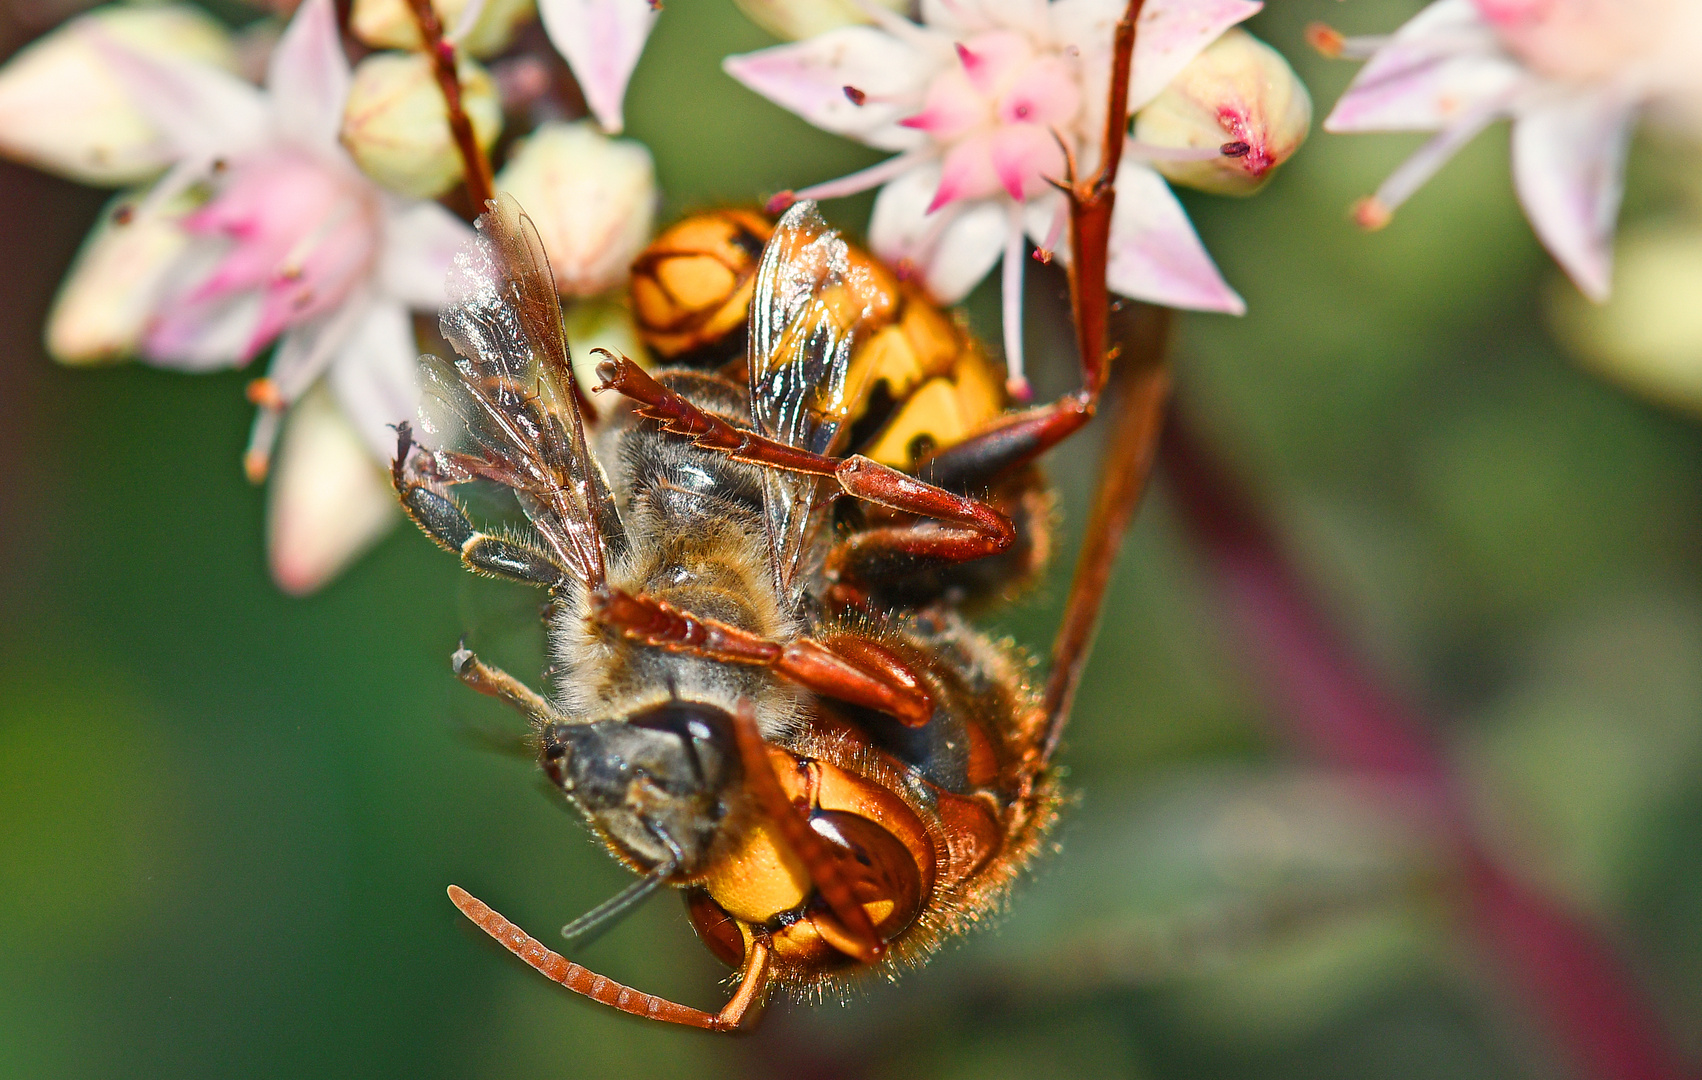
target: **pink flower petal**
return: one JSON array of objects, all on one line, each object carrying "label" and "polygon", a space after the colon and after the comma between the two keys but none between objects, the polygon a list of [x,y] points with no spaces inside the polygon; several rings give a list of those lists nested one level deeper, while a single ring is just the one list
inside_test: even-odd
[{"label": "pink flower petal", "polygon": [[1001,191],[1001,180],[993,162],[993,135],[983,134],[960,140],[947,151],[943,159],[939,185],[927,209],[930,214],[956,200],[971,200],[987,198]]},{"label": "pink flower petal", "polygon": [[305,0],[293,16],[271,57],[266,83],[279,133],[313,147],[336,147],[351,78],[350,67],[342,49],[332,0]]},{"label": "pink flower petal", "polygon": [[1024,201],[1051,189],[1050,181],[1064,179],[1066,157],[1050,130],[1035,124],[1009,124],[999,129],[992,139],[991,158],[993,169],[1006,193],[1014,200]]},{"label": "pink flower petal", "polygon": [[274,579],[283,592],[303,596],[321,588],[387,533],[401,518],[383,472],[326,392],[318,390],[290,412],[281,441],[278,464],[270,485],[267,527],[269,562]]},{"label": "pink flower petal", "polygon": [[1111,290],[1128,297],[1179,308],[1244,315],[1246,307],[1241,297],[1224,281],[1198,237],[1181,206],[1158,173],[1147,166],[1123,161],[1116,176],[1117,194],[1112,223],[1108,279]]},{"label": "pink flower petal", "polygon": [[627,86],[659,11],[647,0],[540,0],[539,11],[549,38],[571,67],[593,115],[607,132],[616,133],[623,129],[623,102]]},{"label": "pink flower petal", "polygon": [[1363,67],[1323,124],[1325,130],[1335,133],[1401,130],[1436,130],[1498,98],[1507,98],[1525,77],[1518,65],[1503,54],[1471,0],[1437,0],[1404,25],[1382,49]]},{"label": "pink flower petal", "polygon": [[1526,214],[1542,242],[1585,294],[1596,301],[1606,300],[1610,292],[1613,236],[1623,190],[1624,165],[1634,118],[1634,106],[1599,91],[1521,113],[1513,124],[1512,143],[1515,185]]},{"label": "pink flower petal", "polygon": [[369,305],[362,318],[339,349],[326,377],[341,407],[370,450],[376,462],[387,463],[395,450],[395,424],[415,418],[420,404],[419,363],[411,320],[404,305],[394,302],[376,302]]},{"label": "pink flower petal", "polygon": [[[829,32],[803,41],[724,59],[723,70],[746,87],[822,129],[885,150],[906,150],[926,143],[925,135],[900,125],[902,119],[916,112],[930,76],[945,64],[943,57],[931,57],[892,35],[870,27],[850,27]],[[854,105],[844,90],[848,85],[864,93],[865,104]]]}]

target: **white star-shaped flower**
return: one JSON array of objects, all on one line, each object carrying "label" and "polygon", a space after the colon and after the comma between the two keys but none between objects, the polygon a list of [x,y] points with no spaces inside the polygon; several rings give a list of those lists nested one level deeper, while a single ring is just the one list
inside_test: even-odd
[{"label": "white star-shaped flower", "polygon": [[1694,120],[1702,111],[1702,5],[1692,0],[1436,0],[1388,38],[1344,38],[1324,28],[1314,28],[1314,43],[1329,54],[1369,59],[1323,126],[1330,132],[1433,130],[1439,133],[1357,208],[1360,224],[1377,228],[1457,151],[1493,121],[1511,118],[1513,176],[1520,201],[1539,238],[1585,294],[1600,301],[1610,293],[1613,237],[1622,194],[1624,164],[1631,133],[1638,116],[1651,108]]},{"label": "white star-shaped flower", "polygon": [[[1067,152],[1084,176],[1094,168],[1103,132],[1115,26],[1128,5],[1120,0],[923,0],[919,24],[870,3],[863,8],[875,25],[837,29],[797,43],[727,58],[724,69],[741,83],[819,127],[898,155],[859,173],[797,192],[797,197],[828,198],[881,186],[869,229],[870,245],[888,263],[919,275],[939,302],[957,303],[1003,258],[1005,344],[1013,389],[1023,390],[1019,301],[1028,238],[1044,251],[1057,249],[1067,216],[1066,201],[1050,182],[1064,178]],[[1150,162],[1219,156],[1221,150],[1148,146],[1131,141],[1119,166],[1108,272],[1110,289],[1123,295],[1176,307],[1240,314],[1245,304],[1222,278],[1172,192]],[[1203,50],[1262,6],[1250,0],[1147,0],[1137,24],[1129,100],[1131,113],[1152,101]]]}]

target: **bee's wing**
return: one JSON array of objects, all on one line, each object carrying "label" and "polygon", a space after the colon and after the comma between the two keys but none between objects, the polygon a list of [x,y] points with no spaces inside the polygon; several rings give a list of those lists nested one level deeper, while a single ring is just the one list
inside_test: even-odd
[{"label": "bee's wing", "polygon": [[535,226],[510,196],[502,195],[478,221],[479,235],[457,256],[447,282],[448,304],[440,316],[441,331],[459,355],[454,362],[426,357],[427,402],[420,420],[450,482],[483,478],[510,488],[547,545],[577,579],[592,586],[605,579],[607,541],[620,537],[620,525],[604,476],[588,448],[553,279]]},{"label": "bee's wing", "polygon": [[[749,322],[749,376],[751,420],[756,431],[770,438],[817,453],[830,454],[837,449],[857,392],[846,383],[858,333],[870,314],[866,309],[870,285],[857,279],[869,271],[852,264],[845,241],[823,221],[813,201],[796,203],[780,221],[766,247],[758,269]],[[770,468],[763,473],[766,519],[776,583],[784,597],[795,598],[810,570],[818,563],[828,531],[820,526],[825,507],[822,479]]]}]

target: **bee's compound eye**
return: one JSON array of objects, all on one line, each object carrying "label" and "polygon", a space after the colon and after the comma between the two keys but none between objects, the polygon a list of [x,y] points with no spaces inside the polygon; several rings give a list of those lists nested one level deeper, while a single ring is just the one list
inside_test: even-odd
[{"label": "bee's compound eye", "polygon": [[702,888],[691,888],[684,895],[689,919],[699,937],[715,956],[730,967],[739,967],[744,955],[744,939],[736,920]]},{"label": "bee's compound eye", "polygon": [[909,849],[890,832],[872,820],[849,812],[823,810],[811,815],[810,826],[841,856],[840,863],[851,883],[854,896],[861,903],[883,942],[893,940],[916,919],[923,902],[922,873]]}]

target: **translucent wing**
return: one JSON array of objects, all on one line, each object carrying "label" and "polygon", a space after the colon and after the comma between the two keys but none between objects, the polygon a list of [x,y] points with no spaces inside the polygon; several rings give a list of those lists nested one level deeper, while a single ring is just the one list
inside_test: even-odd
[{"label": "translucent wing", "polygon": [[[751,421],[757,433],[817,453],[830,454],[836,451],[859,390],[846,384],[860,328],[866,324],[880,291],[866,267],[852,263],[846,243],[824,222],[812,201],[801,201],[784,214],[767,245],[758,270],[749,323],[749,377]],[[810,571],[818,564],[829,531],[821,527],[825,504],[822,479],[768,468],[764,473],[766,519],[776,583],[782,595],[795,600]]]},{"label": "translucent wing", "polygon": [[420,421],[448,482],[487,479],[511,489],[546,544],[580,582],[594,586],[604,581],[607,543],[620,537],[620,525],[604,478],[587,445],[553,278],[536,229],[512,198],[503,194],[478,221],[479,236],[458,255],[447,280],[448,304],[439,318],[443,334],[459,355],[453,362],[427,356],[425,376],[427,399]]}]

